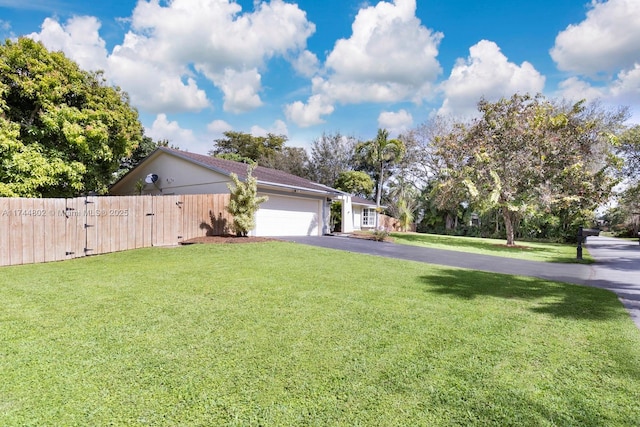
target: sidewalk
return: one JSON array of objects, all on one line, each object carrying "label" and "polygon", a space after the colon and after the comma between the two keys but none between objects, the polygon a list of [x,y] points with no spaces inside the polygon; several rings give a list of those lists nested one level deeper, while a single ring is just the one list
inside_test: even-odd
[{"label": "sidewalk", "polygon": [[416,261],[488,272],[534,277],[550,280],[603,288],[616,293],[636,324],[640,329],[640,247],[639,243],[617,239],[593,236],[588,238],[586,248],[597,262],[593,265],[548,263],[436,249],[336,236],[296,236],[294,237],[279,237],[279,239],[299,243],[354,252]]}]

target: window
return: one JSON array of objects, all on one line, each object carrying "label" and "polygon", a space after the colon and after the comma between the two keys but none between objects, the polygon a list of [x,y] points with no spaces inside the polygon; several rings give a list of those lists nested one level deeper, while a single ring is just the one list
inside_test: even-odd
[{"label": "window", "polygon": [[375,209],[371,208],[363,208],[362,213],[362,226],[365,227],[375,227],[375,217],[376,213]]}]

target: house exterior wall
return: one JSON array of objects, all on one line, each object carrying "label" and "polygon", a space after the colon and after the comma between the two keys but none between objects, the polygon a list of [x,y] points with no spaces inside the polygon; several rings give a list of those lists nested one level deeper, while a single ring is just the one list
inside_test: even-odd
[{"label": "house exterior wall", "polygon": [[215,172],[177,157],[165,153],[159,152],[153,160],[142,164],[110,189],[110,193],[114,195],[136,195],[136,182],[140,181],[144,182],[146,176],[153,173],[159,176],[158,181],[154,184],[145,184],[142,193],[144,195],[202,194],[220,194],[229,192],[227,185],[232,180],[227,176]]},{"label": "house exterior wall", "polygon": [[345,195],[340,197],[342,204],[342,227],[341,231],[344,233],[348,233],[354,231],[355,222],[354,219],[354,211],[355,207],[352,203],[351,196]]}]

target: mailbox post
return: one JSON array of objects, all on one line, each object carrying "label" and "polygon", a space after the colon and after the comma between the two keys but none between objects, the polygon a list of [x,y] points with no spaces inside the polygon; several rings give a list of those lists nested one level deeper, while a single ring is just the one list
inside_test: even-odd
[{"label": "mailbox post", "polygon": [[586,241],[587,236],[598,236],[600,231],[599,229],[584,229],[583,227],[579,227],[577,237],[578,246],[577,247],[577,259],[582,261],[583,257],[582,243]]}]

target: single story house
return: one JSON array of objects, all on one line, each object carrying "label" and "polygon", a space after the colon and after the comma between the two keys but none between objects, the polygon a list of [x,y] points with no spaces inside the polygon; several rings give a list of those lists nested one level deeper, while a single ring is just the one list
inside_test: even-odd
[{"label": "single story house", "polygon": [[[257,236],[272,236],[321,235],[329,233],[330,205],[335,198],[342,197],[347,198],[351,196],[340,191],[279,170],[259,166],[254,169],[253,176],[257,179],[258,195],[266,195],[269,199],[261,205],[256,215],[256,228],[249,234]],[[133,195],[140,194],[163,195],[186,194],[212,194],[229,193],[228,183],[232,182],[230,176],[233,172],[242,180],[246,178],[248,166],[246,164],[165,147],[160,147],[110,187],[110,195]]]}]

